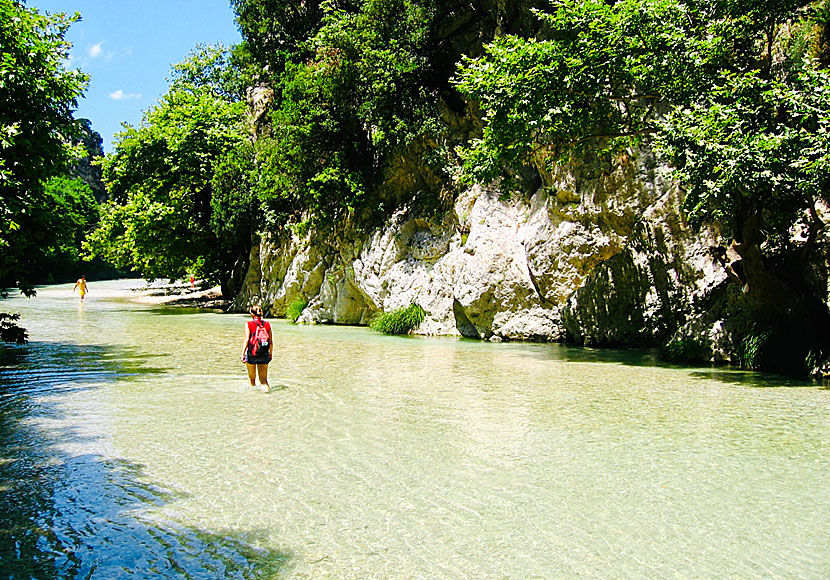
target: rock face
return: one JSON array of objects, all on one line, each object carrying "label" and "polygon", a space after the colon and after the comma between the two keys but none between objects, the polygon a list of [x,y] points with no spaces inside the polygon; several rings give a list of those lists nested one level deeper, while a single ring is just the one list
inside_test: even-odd
[{"label": "rock face", "polygon": [[[258,301],[273,315],[281,315],[296,301],[308,303],[299,321],[309,323],[366,324],[377,311],[388,311],[417,302],[429,313],[418,333],[461,336],[495,340],[573,341],[597,345],[653,345],[665,340],[698,316],[703,301],[726,277],[708,254],[707,237],[691,233],[678,218],[678,192],[660,177],[647,154],[639,152],[636,164],[629,155],[615,160],[603,171],[574,167],[555,175],[544,175],[543,185],[532,194],[506,198],[498,188],[474,186],[459,194],[451,210],[435,215],[424,215],[416,208],[402,208],[385,227],[371,234],[333,240],[311,235],[304,238],[264,239],[252,252],[247,278],[234,306],[239,309]],[[697,332],[709,332],[714,321]]]}]

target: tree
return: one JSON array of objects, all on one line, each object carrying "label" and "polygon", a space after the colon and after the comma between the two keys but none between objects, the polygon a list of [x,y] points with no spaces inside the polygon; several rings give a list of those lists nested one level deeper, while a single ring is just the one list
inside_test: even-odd
[{"label": "tree", "polygon": [[[762,246],[770,252],[794,255],[798,249],[803,263],[823,225],[816,210],[816,201],[828,198],[830,179],[830,77],[825,70],[808,69],[786,82],[764,79],[756,72],[726,74],[710,94],[694,105],[673,111],[663,122],[658,144],[663,155],[673,161],[678,179],[686,186],[684,209],[692,224],[713,223],[732,237],[730,249],[742,263],[736,271],[734,261],[730,274],[754,292],[773,292],[774,279],[768,275],[760,254]],[[790,231],[798,223],[806,234],[801,241],[794,241]],[[787,298],[780,294],[768,298]]]},{"label": "tree", "polygon": [[81,258],[81,247],[86,234],[96,225],[98,218],[98,206],[91,188],[80,178],[62,176],[49,179],[45,185],[45,196],[32,206],[33,214],[33,230],[37,233],[24,242],[32,259],[36,268],[42,272],[36,280],[40,283],[63,280],[71,276],[77,277],[77,268]]},{"label": "tree", "polygon": [[85,155],[75,159],[70,168],[70,174],[81,178],[92,190],[97,202],[101,203],[109,197],[102,179],[102,171],[100,166],[96,161],[104,157],[103,144],[103,140],[100,134],[92,128],[90,119],[78,119],[81,126],[80,135],[72,140],[72,144],[81,147]]},{"label": "tree", "polygon": [[654,131],[658,105],[688,102],[707,86],[707,71],[723,58],[723,39],[707,36],[697,23],[703,15],[699,11],[675,0],[626,0],[612,4],[599,0],[564,0],[553,13],[537,13],[549,31],[547,39],[504,35],[486,47],[486,56],[462,61],[456,86],[482,107],[485,123],[482,137],[472,142],[466,153],[467,176],[489,181],[502,174],[504,167],[517,167],[536,163],[544,168],[597,148],[611,148],[639,142]]},{"label": "tree", "polygon": [[[227,270],[226,258],[220,250],[221,244],[210,227],[212,195],[211,182],[215,166],[227,151],[236,149],[246,138],[240,123],[246,110],[243,102],[231,99],[234,93],[213,80],[224,78],[222,74],[193,73],[206,67],[224,67],[223,51],[197,51],[188,62],[176,68],[170,89],[157,106],[147,112],[138,128],[128,126],[119,134],[115,149],[103,162],[104,176],[112,198],[103,208],[101,225],[89,238],[86,249],[121,268],[133,269],[149,279],[161,277],[179,279],[193,271],[213,282],[222,282]],[[212,64],[202,61],[206,55]]]},{"label": "tree", "polygon": [[305,42],[315,34],[322,22],[324,1],[316,0],[298,2],[290,0],[230,0],[236,15],[236,20],[248,49],[255,60],[261,64],[266,77],[273,74],[276,79],[283,73],[288,62],[296,62],[307,54],[304,47]]},{"label": "tree", "polygon": [[211,184],[212,190],[210,228],[218,242],[217,252],[225,269],[223,276],[227,289],[224,293],[229,295],[238,290],[241,286],[249,264],[250,249],[256,229],[263,225],[264,219],[255,193],[256,169],[254,157],[255,151],[252,143],[246,140],[239,143],[236,148],[227,150],[215,166]]},{"label": "tree", "polygon": [[[388,192],[384,190],[384,178],[391,161],[404,155],[408,147],[418,144],[428,152],[440,131],[434,93],[426,89],[430,66],[428,57],[435,10],[432,0],[364,0],[360,2],[323,2],[318,23],[305,27],[306,39],[294,38],[295,51],[285,59],[282,73],[273,77],[275,97],[271,107],[269,131],[257,143],[256,161],[258,168],[257,193],[266,210],[268,227],[279,228],[290,218],[312,225],[358,223],[363,226],[372,221],[386,204]],[[422,180],[412,179],[415,183],[400,197],[410,196],[425,188]],[[425,167],[430,161],[428,154],[423,156]]]},{"label": "tree", "polygon": [[[43,228],[49,217],[57,217],[48,202],[53,197],[44,190],[44,184],[48,178],[65,173],[72,156],[71,138],[79,134],[79,124],[73,117],[73,111],[88,79],[82,72],[65,69],[63,64],[70,46],[64,39],[67,29],[79,16],[43,15],[15,0],[0,0],[0,287],[18,287],[29,295],[34,293],[31,280],[35,263],[31,254],[41,255],[41,246],[30,242],[44,238]],[[3,315],[3,339],[25,340],[25,333],[17,328],[7,315]]]}]

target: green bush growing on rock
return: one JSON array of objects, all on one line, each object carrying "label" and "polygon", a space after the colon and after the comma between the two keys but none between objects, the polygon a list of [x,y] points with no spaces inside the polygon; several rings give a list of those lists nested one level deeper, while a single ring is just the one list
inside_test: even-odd
[{"label": "green bush growing on rock", "polygon": [[308,304],[306,300],[301,297],[293,302],[289,305],[286,311],[286,318],[290,319],[294,324],[302,313]]},{"label": "green bush growing on rock", "polygon": [[374,316],[370,323],[370,328],[376,331],[384,333],[397,335],[408,334],[423,322],[427,313],[420,305],[412,303],[410,306],[397,309],[390,312],[380,312]]},{"label": "green bush growing on rock", "polygon": [[748,334],[742,339],[739,349],[740,363],[743,368],[752,369],[760,369],[765,358],[769,356],[769,346],[772,340],[772,333],[769,329],[762,331],[755,331]]},{"label": "green bush growing on rock", "polygon": [[712,355],[711,349],[701,341],[691,338],[684,338],[682,339],[674,340],[660,350],[661,358],[669,362],[680,364],[696,364],[705,363],[709,361]]}]

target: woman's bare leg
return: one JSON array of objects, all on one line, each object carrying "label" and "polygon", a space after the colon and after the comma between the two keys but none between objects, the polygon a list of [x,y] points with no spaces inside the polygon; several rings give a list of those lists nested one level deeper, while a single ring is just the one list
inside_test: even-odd
[{"label": "woman's bare leg", "polygon": [[256,365],[248,363],[246,364],[250,386],[255,387],[256,385]]},{"label": "woman's bare leg", "polygon": [[264,364],[260,364],[256,365],[260,383],[264,391],[267,393],[270,389],[267,376],[268,370],[268,363]]}]

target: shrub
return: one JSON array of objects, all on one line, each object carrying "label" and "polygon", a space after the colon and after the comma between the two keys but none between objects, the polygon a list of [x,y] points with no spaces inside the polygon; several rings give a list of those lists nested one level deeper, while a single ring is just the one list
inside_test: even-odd
[{"label": "shrub", "polygon": [[374,316],[370,323],[370,329],[387,334],[397,334],[395,335],[407,334],[419,326],[424,320],[427,313],[420,305],[412,304],[410,306],[394,310],[390,312],[381,312]]},{"label": "shrub", "polygon": [[293,302],[289,305],[286,311],[286,317],[295,323],[302,313],[308,304],[306,300],[301,297]]},{"label": "shrub", "polygon": [[710,348],[702,342],[694,338],[683,338],[672,341],[660,350],[661,358],[669,362],[681,364],[698,364],[708,362],[712,354]]},{"label": "shrub", "polygon": [[771,353],[770,345],[774,334],[769,330],[753,331],[744,336],[740,344],[738,354],[742,368],[753,369],[761,369],[767,367],[766,363]]}]

